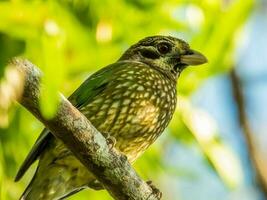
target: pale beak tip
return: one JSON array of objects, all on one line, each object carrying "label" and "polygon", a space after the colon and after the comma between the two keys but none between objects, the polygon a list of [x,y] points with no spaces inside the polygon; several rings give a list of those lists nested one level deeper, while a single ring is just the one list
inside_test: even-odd
[{"label": "pale beak tip", "polygon": [[181,63],[189,65],[199,65],[204,64],[208,62],[208,59],[201,53],[197,51],[193,50],[192,51],[191,49],[190,54],[186,54],[181,56]]}]

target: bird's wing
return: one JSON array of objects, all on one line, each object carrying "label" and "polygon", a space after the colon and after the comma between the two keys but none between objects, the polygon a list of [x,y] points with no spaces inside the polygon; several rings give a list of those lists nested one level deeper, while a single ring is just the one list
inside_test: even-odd
[{"label": "bird's wing", "polygon": [[[85,81],[81,85],[69,98],[69,100],[75,107],[79,109],[88,104],[92,99],[94,97],[101,93],[107,86],[110,81],[112,80],[112,76],[113,72],[127,64],[124,60],[123,62],[118,62],[110,65],[100,70],[91,76]],[[21,166],[15,178],[15,182],[16,181],[20,180],[30,166],[34,163],[45,148],[53,136],[46,127],[41,133],[34,145]]]}]

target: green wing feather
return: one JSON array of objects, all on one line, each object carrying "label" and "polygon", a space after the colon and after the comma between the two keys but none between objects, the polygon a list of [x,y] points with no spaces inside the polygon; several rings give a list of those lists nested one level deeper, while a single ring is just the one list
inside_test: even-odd
[{"label": "green wing feather", "polygon": [[[108,83],[112,80],[112,76],[113,72],[120,68],[124,68],[124,66],[131,63],[125,61],[121,61],[123,62],[118,62],[110,65],[100,70],[91,76],[85,81],[82,84],[69,98],[69,100],[75,107],[79,109],[88,104],[92,99],[94,97],[101,93],[107,86],[108,88]],[[35,162],[46,147],[46,146],[53,137],[53,136],[46,127],[41,133],[31,150],[22,164],[15,178],[15,182],[16,181],[20,180],[30,166]]]}]

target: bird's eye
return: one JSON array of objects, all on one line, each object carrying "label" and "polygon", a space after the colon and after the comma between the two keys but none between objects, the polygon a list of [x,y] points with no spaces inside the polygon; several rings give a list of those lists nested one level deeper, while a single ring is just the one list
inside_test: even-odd
[{"label": "bird's eye", "polygon": [[171,48],[169,44],[165,43],[160,43],[157,47],[158,51],[162,54],[166,54],[166,53],[170,52]]}]

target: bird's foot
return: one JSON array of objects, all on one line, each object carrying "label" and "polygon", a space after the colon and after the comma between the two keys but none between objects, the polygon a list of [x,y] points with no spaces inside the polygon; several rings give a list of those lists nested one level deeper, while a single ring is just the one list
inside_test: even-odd
[{"label": "bird's foot", "polygon": [[115,145],[116,143],[116,138],[112,136],[109,134],[108,133],[106,138],[107,144],[111,150]]},{"label": "bird's foot", "polygon": [[151,188],[153,193],[157,198],[157,199],[161,199],[162,197],[162,192],[157,188],[155,186],[151,180],[150,180],[146,182]]}]

